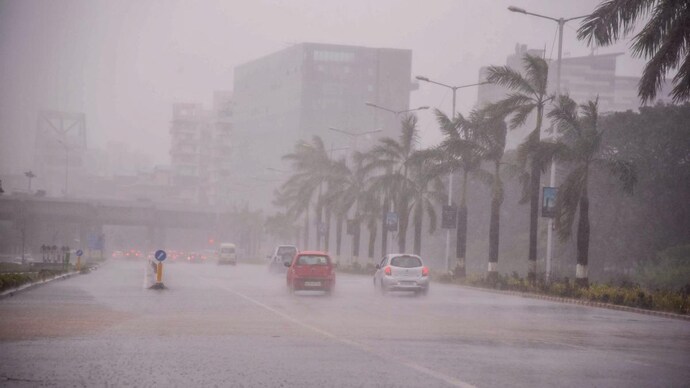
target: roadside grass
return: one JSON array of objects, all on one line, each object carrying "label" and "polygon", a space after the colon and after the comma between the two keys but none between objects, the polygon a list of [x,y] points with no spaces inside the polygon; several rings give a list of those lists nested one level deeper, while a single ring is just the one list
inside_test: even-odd
[{"label": "roadside grass", "polygon": [[[680,290],[650,289],[631,282],[623,282],[619,285],[598,283],[593,283],[587,288],[576,287],[574,280],[567,278],[551,282],[547,284],[541,276],[536,285],[531,285],[526,279],[519,277],[515,272],[511,275],[499,275],[497,280],[491,281],[480,275],[469,275],[463,278],[455,277],[452,272],[431,271],[432,281],[440,283],[464,285],[482,288],[529,293],[596,302],[632,307],[650,310],[670,312],[681,314],[690,314],[690,285]],[[370,263],[362,264],[356,262],[347,264],[342,264],[337,267],[338,272],[351,274],[372,276],[376,270],[374,265]]]},{"label": "roadside grass", "polygon": [[10,289],[16,288],[26,284],[49,279],[60,275],[66,273],[66,271],[57,271],[43,270],[38,272],[8,273],[0,273],[0,292]]},{"label": "roadside grass", "polygon": [[491,281],[480,275],[469,275],[464,278],[455,278],[452,273],[435,273],[433,279],[438,282],[465,285],[482,288],[522,292],[618,305],[651,310],[670,312],[681,314],[690,314],[690,285],[678,290],[658,289],[649,289],[630,282],[624,282],[619,285],[599,283],[593,283],[587,288],[577,287],[572,279],[566,278],[548,283],[544,282],[543,277],[537,281],[537,285],[531,285],[526,279],[519,277],[515,272],[511,275],[499,275],[497,279]]}]

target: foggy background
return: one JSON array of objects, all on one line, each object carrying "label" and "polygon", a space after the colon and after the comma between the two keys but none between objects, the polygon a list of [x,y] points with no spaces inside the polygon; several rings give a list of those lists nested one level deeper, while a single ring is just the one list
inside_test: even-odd
[{"label": "foggy background", "polygon": [[[556,57],[556,23],[510,12],[506,8],[511,4],[543,15],[570,17],[591,13],[599,0],[567,1],[532,0],[482,1],[436,0],[427,2],[388,0],[377,1],[355,0],[345,2],[301,1],[131,1],[0,1],[0,173],[15,174],[32,168],[34,141],[38,109],[85,112],[88,148],[102,147],[108,142],[119,142],[150,157],[150,165],[169,163],[169,126],[173,102],[199,102],[209,107],[214,90],[231,90],[235,66],[300,42],[314,42],[409,49],[413,50],[412,73],[455,85],[477,83],[480,66],[503,64],[518,42],[534,49],[545,49],[547,59]],[[429,105],[450,113],[452,93],[448,89],[421,85],[419,89],[411,93],[411,107]],[[627,39],[618,44],[597,50],[598,54],[625,52],[618,60],[617,75],[639,75],[644,62],[629,57]],[[564,57],[589,55],[592,50],[575,38],[578,21],[567,23],[564,32]],[[419,112],[422,146],[436,144],[441,137],[431,111]],[[476,87],[458,91],[458,112],[468,113],[476,101]]]}]

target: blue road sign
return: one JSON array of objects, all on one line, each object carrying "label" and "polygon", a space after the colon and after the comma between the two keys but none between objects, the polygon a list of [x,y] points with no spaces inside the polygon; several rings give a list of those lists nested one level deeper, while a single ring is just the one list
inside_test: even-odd
[{"label": "blue road sign", "polygon": [[165,251],[163,250],[157,250],[154,255],[155,259],[162,262],[163,261],[166,259],[167,255]]},{"label": "blue road sign", "polygon": [[81,256],[83,255],[83,251],[80,249],[76,251],[76,256],[80,257]]}]

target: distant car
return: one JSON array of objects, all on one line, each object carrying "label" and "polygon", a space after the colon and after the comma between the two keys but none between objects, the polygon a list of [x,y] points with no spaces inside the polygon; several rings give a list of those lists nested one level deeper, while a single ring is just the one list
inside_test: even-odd
[{"label": "distant car", "polygon": [[124,253],[122,251],[116,250],[117,251],[113,251],[111,255],[112,258],[120,258],[124,257]]},{"label": "distant car", "polygon": [[205,262],[205,261],[202,255],[198,253],[192,252],[185,254],[185,260],[189,263],[201,263]]},{"label": "distant car", "polygon": [[229,243],[221,243],[217,254],[218,256],[218,264],[228,264],[237,265],[237,257],[236,248],[235,244]]},{"label": "distant car", "polygon": [[426,295],[429,289],[429,269],[424,264],[420,256],[409,254],[389,254],[384,257],[379,264],[376,265],[376,271],[373,278],[374,286],[379,289],[384,295],[389,291],[412,291],[418,294]]},{"label": "distant car", "polygon": [[280,245],[274,249],[273,254],[267,257],[269,260],[269,271],[277,273],[285,273],[286,271],[285,263],[291,263],[295,256],[297,255],[298,251],[297,247],[292,245]]},{"label": "distant car", "polygon": [[329,295],[333,292],[336,280],[334,266],[330,257],[327,253],[316,251],[305,251],[297,254],[291,262],[284,265],[288,268],[286,278],[288,290],[291,293],[301,290],[320,290]]}]

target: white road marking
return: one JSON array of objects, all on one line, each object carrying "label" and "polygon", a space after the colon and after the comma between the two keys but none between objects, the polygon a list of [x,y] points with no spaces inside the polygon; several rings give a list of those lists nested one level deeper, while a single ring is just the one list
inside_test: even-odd
[{"label": "white road marking", "polygon": [[467,388],[474,388],[475,386],[468,383],[434,370],[428,368],[401,357],[394,356],[380,352],[364,344],[348,339],[342,337],[301,321],[287,314],[273,308],[259,301],[221,284],[216,284],[216,286],[234,294],[294,324],[333,340],[350,346],[387,360],[394,360],[401,364],[434,378],[445,382],[453,386]]}]

